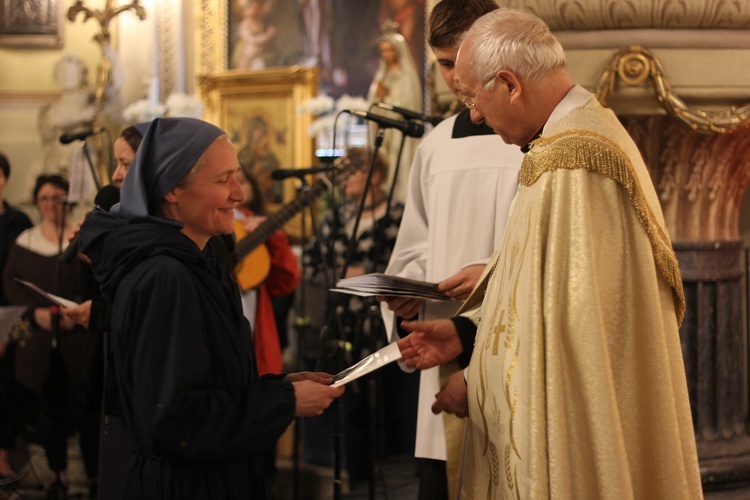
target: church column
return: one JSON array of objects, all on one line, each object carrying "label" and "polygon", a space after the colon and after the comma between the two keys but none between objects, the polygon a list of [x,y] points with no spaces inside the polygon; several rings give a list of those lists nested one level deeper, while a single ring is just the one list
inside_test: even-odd
[{"label": "church column", "polygon": [[732,134],[700,135],[678,124],[674,119],[664,116],[626,118],[622,119],[643,153],[659,195],[681,269],[687,304],[686,315],[680,332],[704,490],[745,488],[750,481],[750,437],[748,433],[748,347],[747,320],[744,316],[747,281],[743,248],[738,221],[742,198],[750,181],[750,130],[746,128]]}]

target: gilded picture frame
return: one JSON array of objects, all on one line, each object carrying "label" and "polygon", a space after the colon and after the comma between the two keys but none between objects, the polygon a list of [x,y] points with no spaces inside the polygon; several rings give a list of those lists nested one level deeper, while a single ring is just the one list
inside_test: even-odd
[{"label": "gilded picture frame", "polygon": [[200,91],[205,104],[204,118],[225,130],[237,150],[241,164],[256,175],[271,212],[293,199],[296,193],[296,183],[292,181],[276,181],[271,178],[271,174],[275,169],[302,168],[313,166],[315,161],[313,140],[308,132],[312,119],[308,113],[297,113],[301,104],[317,94],[317,68],[288,67],[256,71],[232,71],[199,77]]},{"label": "gilded picture frame", "polygon": [[0,0],[0,46],[24,48],[59,48],[63,46],[63,0],[24,0],[15,2],[10,0]]}]

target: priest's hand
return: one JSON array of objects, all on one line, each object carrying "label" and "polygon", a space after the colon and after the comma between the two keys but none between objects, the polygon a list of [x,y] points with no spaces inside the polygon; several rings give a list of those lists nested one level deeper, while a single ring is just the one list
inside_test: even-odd
[{"label": "priest's hand", "polygon": [[388,309],[394,312],[395,315],[401,318],[408,319],[415,318],[424,305],[424,299],[408,297],[390,296],[377,295],[376,299],[381,302],[386,302]]},{"label": "priest's hand", "polygon": [[437,284],[437,289],[444,292],[450,297],[456,300],[466,300],[476,285],[485,267],[484,264],[465,266],[452,276],[442,281]]},{"label": "priest's hand", "polygon": [[302,417],[316,416],[322,414],[335,398],[340,397],[344,391],[344,386],[334,388],[329,385],[323,384],[309,379],[293,382],[295,397],[295,416]]},{"label": "priest's hand", "polygon": [[468,416],[468,401],[467,388],[463,370],[455,373],[448,378],[436,395],[436,400],[431,407],[433,414],[438,414],[442,411],[453,414],[462,418]]},{"label": "priest's hand", "polygon": [[398,341],[398,345],[403,359],[407,366],[425,369],[440,365],[456,358],[463,350],[455,325],[452,320],[446,319],[431,321],[405,321],[401,323],[401,327],[411,334]]}]

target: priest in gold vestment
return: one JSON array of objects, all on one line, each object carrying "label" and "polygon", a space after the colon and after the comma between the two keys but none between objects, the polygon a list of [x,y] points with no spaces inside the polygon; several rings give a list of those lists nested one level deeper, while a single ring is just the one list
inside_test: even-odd
[{"label": "priest in gold vestment", "polygon": [[[502,138],[526,151],[505,237],[460,313],[477,328],[471,361],[465,373],[466,385],[450,384],[439,393],[434,409],[469,413],[459,492],[461,498],[662,499],[703,498],[678,329],[685,310],[680,274],[656,194],[638,149],[612,112],[602,107],[591,94],[569,80],[562,48],[542,20],[521,11],[501,9],[479,19],[464,38],[456,65],[457,81],[475,122],[485,121]],[[403,323],[412,334],[399,341],[406,363],[424,369],[460,353],[468,344],[460,342],[455,320]]]}]

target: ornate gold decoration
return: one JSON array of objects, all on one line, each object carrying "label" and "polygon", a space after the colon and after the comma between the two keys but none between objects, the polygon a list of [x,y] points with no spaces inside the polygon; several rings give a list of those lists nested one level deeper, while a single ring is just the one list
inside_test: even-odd
[{"label": "ornate gold decoration", "polygon": [[78,0],[67,10],[67,18],[70,22],[74,22],[78,14],[83,14],[85,22],[92,18],[96,19],[99,23],[101,28],[101,32],[95,35],[94,39],[101,47],[103,51],[103,60],[98,73],[96,96],[96,103],[101,105],[106,88],[110,80],[112,64],[104,50],[106,45],[109,45],[111,38],[109,30],[109,25],[112,19],[121,13],[132,9],[141,21],[146,18],[146,13],[143,7],[139,5],[139,0],[133,0],[131,3],[114,7],[112,6],[113,0],[107,0],[105,5],[104,10],[93,10],[83,5],[83,0]]},{"label": "ornate gold decoration", "polygon": [[666,79],[660,62],[645,48],[635,45],[620,50],[613,58],[600,77],[595,92],[598,100],[605,106],[609,96],[614,92],[618,75],[629,86],[640,86],[650,77],[652,80],[657,99],[667,113],[692,131],[703,134],[728,134],[743,128],[750,126],[750,104],[739,108],[735,107],[719,112],[709,112],[690,108],[674,94],[669,83]]},{"label": "ornate gold decoration", "polygon": [[678,325],[682,324],[686,308],[684,292],[678,263],[669,238],[651,210],[628,157],[615,143],[598,133],[585,130],[575,130],[548,137],[542,137],[532,142],[531,148],[524,158],[519,175],[519,185],[532,186],[543,173],[560,168],[576,169],[581,168],[607,176],[622,186],[629,195],[638,220],[648,236],[655,258],[656,265],[662,275],[672,288]]},{"label": "ornate gold decoration", "polygon": [[[130,3],[117,6],[113,6],[113,0],[107,0],[103,10],[91,9],[85,6],[82,0],[78,0],[67,10],[67,19],[73,23],[79,14],[83,14],[83,23],[93,18],[99,23],[101,31],[94,36],[94,40],[99,44],[102,52],[102,60],[98,68],[95,97],[95,104],[97,108],[97,115],[93,124],[97,127],[102,125],[102,113],[109,89],[112,76],[114,52],[110,45],[111,38],[109,28],[110,21],[121,13],[132,10],[140,20],[146,19],[146,13],[143,7],[139,4],[139,0],[134,0]],[[108,179],[108,167],[104,155],[99,155],[100,161],[98,167],[100,179]],[[97,149],[101,152],[104,146],[97,142]]]},{"label": "ornate gold decoration", "polygon": [[13,325],[10,333],[8,338],[11,341],[18,343],[21,347],[25,347],[27,342],[32,336],[30,328],[30,322],[27,320],[22,318],[18,318]]}]

